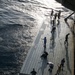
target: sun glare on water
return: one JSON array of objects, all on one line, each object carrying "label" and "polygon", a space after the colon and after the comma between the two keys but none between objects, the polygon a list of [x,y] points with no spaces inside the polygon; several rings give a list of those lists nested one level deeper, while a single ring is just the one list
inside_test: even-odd
[{"label": "sun glare on water", "polygon": [[58,3],[54,0],[36,0],[42,3],[51,8],[60,7],[62,7],[62,5]]}]

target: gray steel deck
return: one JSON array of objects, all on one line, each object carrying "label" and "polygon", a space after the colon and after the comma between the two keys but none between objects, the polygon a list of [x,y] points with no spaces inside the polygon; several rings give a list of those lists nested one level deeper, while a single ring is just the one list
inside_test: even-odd
[{"label": "gray steel deck", "polygon": [[[34,67],[37,73],[37,75],[55,75],[56,72],[58,68],[58,66],[60,63],[62,58],[65,58],[66,60],[65,64],[64,71],[62,71],[61,70],[60,75],[72,75],[72,62],[73,64],[72,56],[73,58],[72,54],[73,56],[72,49],[73,51],[73,46],[69,45],[66,50],[64,46],[64,41],[65,35],[69,32],[70,34],[69,43],[73,44],[72,35],[69,29],[65,24],[63,27],[64,22],[62,18],[62,24],[60,24],[57,28],[56,26],[56,31],[54,32],[57,32],[53,35],[55,35],[54,38],[55,39],[53,45],[52,42],[51,44],[52,40],[50,40],[51,36],[50,30],[51,32],[51,26],[49,24],[49,19],[48,19],[44,22],[43,23],[39,32],[34,42],[32,47],[29,51],[25,61],[20,72],[21,73],[20,75],[24,74],[25,75],[30,75],[30,73],[33,69]],[[49,55],[48,54],[47,60],[45,59],[41,59],[40,57],[42,54],[44,50],[43,46],[43,42],[42,38],[46,36],[47,38],[47,46],[46,51],[47,51]],[[51,73],[48,71],[49,67],[49,65],[47,65],[48,60],[49,61],[54,63],[54,68],[52,73]],[[60,34],[59,32],[60,29]],[[60,35],[60,40],[59,38]],[[51,46],[52,44],[52,48]]]}]

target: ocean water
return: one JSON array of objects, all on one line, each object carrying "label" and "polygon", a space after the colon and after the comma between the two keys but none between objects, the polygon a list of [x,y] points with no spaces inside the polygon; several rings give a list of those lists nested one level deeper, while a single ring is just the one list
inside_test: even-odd
[{"label": "ocean water", "polygon": [[[28,52],[28,51],[32,45],[33,40],[37,31],[40,26],[39,27],[38,22],[39,22],[40,25],[42,23],[40,22],[38,21],[41,20],[43,19],[43,15],[40,15],[44,12],[41,7],[39,10],[38,8],[40,8],[35,6],[38,5],[39,2],[38,2],[34,0],[29,1],[31,0],[0,0],[0,75],[6,73],[4,72],[8,72],[10,73],[15,72],[13,73],[19,72],[24,60],[25,59]],[[33,30],[34,28],[35,30],[35,31]],[[39,12],[40,10],[40,14]]]}]

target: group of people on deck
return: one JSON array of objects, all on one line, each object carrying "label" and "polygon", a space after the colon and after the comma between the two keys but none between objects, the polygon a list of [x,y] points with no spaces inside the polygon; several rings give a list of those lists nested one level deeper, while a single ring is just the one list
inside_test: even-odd
[{"label": "group of people on deck", "polygon": [[[54,17],[52,21],[53,26],[55,23],[56,18],[58,17],[58,22],[59,20],[61,15],[61,11],[59,9],[58,13],[56,13],[54,14],[53,8],[50,15],[51,18],[51,20],[53,15]],[[42,58],[47,59],[48,53],[47,51],[46,53],[46,48],[47,38],[45,36],[43,40],[44,40],[44,51],[42,55],[41,56]],[[62,70],[63,72],[64,62],[65,64],[65,59],[64,57],[61,61],[60,65],[58,67],[57,71],[55,75],[59,75],[60,71]],[[64,44],[66,44],[67,43],[68,45],[68,37],[70,34],[69,32],[67,35],[66,33]],[[51,65],[49,62],[47,63],[49,66],[49,71],[52,72],[54,65],[55,64]],[[31,75],[36,75],[37,73],[33,67],[33,70],[31,71]],[[52,34],[52,31],[51,32]]]}]

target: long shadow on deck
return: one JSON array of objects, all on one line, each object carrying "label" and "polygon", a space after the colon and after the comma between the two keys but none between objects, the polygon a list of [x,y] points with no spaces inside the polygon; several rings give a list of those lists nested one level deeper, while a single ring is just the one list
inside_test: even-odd
[{"label": "long shadow on deck", "polygon": [[65,45],[66,52],[66,56],[67,64],[67,69],[68,69],[70,73],[72,73],[71,70],[69,60],[68,50],[68,46]]},{"label": "long shadow on deck", "polygon": [[58,36],[59,38],[61,31],[61,25],[59,19],[57,25]]},{"label": "long shadow on deck", "polygon": [[51,34],[50,45],[50,52],[52,52],[53,54],[54,57],[54,50],[56,44],[55,41],[57,35],[56,30],[56,28]]},{"label": "long shadow on deck", "polygon": [[47,66],[48,60],[43,58],[40,59],[42,59],[42,63],[40,69],[39,67],[38,72],[41,68],[42,75],[44,75],[44,71]]}]

